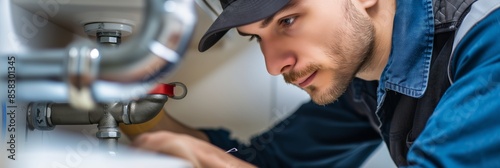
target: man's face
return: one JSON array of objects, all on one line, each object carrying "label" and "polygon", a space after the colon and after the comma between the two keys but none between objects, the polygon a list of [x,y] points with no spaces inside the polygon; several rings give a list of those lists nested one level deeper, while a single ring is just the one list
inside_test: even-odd
[{"label": "man's face", "polygon": [[290,4],[270,19],[259,21],[251,24],[238,27],[238,32],[243,35],[250,35],[256,38],[264,55],[267,69],[271,75],[283,75],[286,82],[296,85],[306,91],[317,104],[326,104],[335,101],[345,90],[354,77],[364,66],[365,60],[370,59],[374,42],[374,27],[368,15],[364,13],[349,0],[292,0]]}]

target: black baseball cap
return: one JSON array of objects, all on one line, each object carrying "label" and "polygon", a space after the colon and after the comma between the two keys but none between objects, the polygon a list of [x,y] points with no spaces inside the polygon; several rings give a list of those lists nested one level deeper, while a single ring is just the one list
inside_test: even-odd
[{"label": "black baseball cap", "polygon": [[202,52],[206,51],[216,43],[232,28],[248,24],[267,18],[273,15],[284,7],[291,0],[220,0],[223,10],[222,12],[210,27],[200,40],[198,48],[199,51]]}]

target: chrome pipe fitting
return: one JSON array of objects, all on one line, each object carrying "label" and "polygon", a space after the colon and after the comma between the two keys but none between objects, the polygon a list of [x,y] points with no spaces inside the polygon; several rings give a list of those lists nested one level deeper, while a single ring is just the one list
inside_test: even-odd
[{"label": "chrome pipe fitting", "polygon": [[107,146],[110,153],[113,153],[118,140],[121,136],[118,126],[119,123],[130,124],[138,124],[146,122],[155,117],[161,110],[168,99],[168,95],[156,94],[151,94],[142,99],[128,103],[120,103],[98,104],[93,110],[83,110],[75,108],[69,104],[51,103],[33,103],[29,104],[28,109],[27,121],[30,128],[44,131],[53,130],[56,125],[82,125],[97,124],[98,130],[96,133],[96,137],[100,140],[102,145]]},{"label": "chrome pipe fitting", "polygon": [[[143,16],[143,26],[140,31],[118,47],[109,47],[99,46],[90,40],[76,41],[66,49],[34,51],[28,50],[22,53],[18,53],[14,50],[6,50],[0,46],[0,57],[16,55],[16,65],[23,68],[16,68],[16,88],[23,91],[18,93],[16,99],[20,101],[27,101],[69,103],[77,108],[84,110],[93,109],[98,102],[109,102],[120,101],[125,102],[145,96],[156,84],[158,80],[166,78],[173,69],[182,59],[190,42],[196,22],[196,13],[194,0],[147,0]],[[0,23],[0,34],[12,34],[8,28],[12,27],[12,19],[9,13],[10,0],[3,1],[0,6],[1,12],[8,14],[0,17],[7,18],[4,23]],[[0,86],[5,86],[9,79],[4,73],[0,73]],[[109,43],[119,42],[119,39],[111,38],[98,39]],[[6,101],[5,96],[0,98],[0,101]],[[7,64],[1,59],[0,63]],[[11,39],[7,37],[3,39]]]}]

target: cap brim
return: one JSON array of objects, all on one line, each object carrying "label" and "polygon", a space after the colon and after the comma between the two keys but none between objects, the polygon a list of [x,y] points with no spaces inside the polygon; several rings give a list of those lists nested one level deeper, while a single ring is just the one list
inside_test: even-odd
[{"label": "cap brim", "polygon": [[287,4],[289,3],[289,0],[237,0],[224,9],[220,15],[209,28],[205,34],[204,34],[199,43],[198,49],[201,53],[211,48],[215,44],[232,28],[252,23],[266,18],[271,16],[281,9]]}]

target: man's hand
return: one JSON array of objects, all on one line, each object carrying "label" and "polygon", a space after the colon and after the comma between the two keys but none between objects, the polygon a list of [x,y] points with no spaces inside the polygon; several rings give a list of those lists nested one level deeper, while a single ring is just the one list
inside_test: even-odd
[{"label": "man's hand", "polygon": [[187,135],[174,133],[165,131],[160,131],[152,133],[145,133],[136,138],[133,145],[139,148],[175,156],[186,160],[192,163],[195,168],[208,168],[245,167],[256,167],[241,160],[210,144],[205,141],[197,139]]}]

